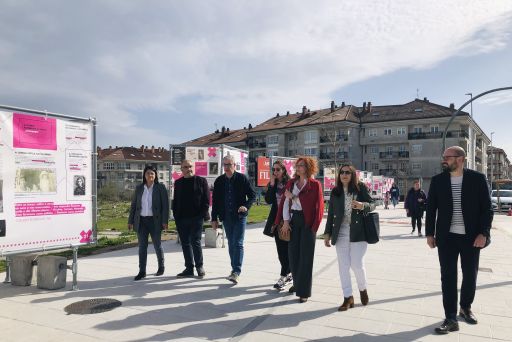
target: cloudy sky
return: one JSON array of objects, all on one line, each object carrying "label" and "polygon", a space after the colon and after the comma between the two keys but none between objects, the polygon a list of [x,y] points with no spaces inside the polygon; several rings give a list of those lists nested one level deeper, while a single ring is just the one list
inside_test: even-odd
[{"label": "cloudy sky", "polygon": [[[312,109],[327,108],[332,100],[358,105],[370,100],[375,105],[407,103],[418,95],[444,105],[454,102],[457,107],[470,98],[464,93],[477,94],[489,89],[512,85],[512,1],[433,0],[419,1],[408,0],[250,1],[51,1],[0,0],[0,104],[9,105],[98,118],[98,145],[145,145],[166,146],[209,133],[222,126],[237,128],[260,122],[278,112],[297,111],[305,105]],[[512,140],[509,132],[512,126],[512,90],[488,95],[473,104],[474,118],[488,135],[494,130],[494,144],[502,147],[512,156]]]}]

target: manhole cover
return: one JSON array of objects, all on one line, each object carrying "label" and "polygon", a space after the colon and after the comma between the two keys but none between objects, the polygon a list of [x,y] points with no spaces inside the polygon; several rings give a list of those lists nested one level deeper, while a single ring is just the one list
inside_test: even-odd
[{"label": "manhole cover", "polygon": [[94,314],[109,311],[113,309],[122,305],[120,301],[114,299],[106,298],[99,298],[97,299],[93,299],[85,300],[68,305],[63,309],[69,314]]}]

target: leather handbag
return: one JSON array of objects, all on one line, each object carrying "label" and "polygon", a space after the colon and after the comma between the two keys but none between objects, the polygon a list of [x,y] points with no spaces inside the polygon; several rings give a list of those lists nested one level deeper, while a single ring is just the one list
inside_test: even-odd
[{"label": "leather handbag", "polygon": [[[272,229],[271,230],[272,234],[275,234],[276,230],[280,240],[284,241],[289,242],[291,238],[291,229],[285,232],[282,228],[284,224],[284,220],[282,220],[277,224],[272,225]],[[291,211],[291,201],[289,201],[289,211]]]},{"label": "leather handbag", "polygon": [[378,212],[368,212],[370,213],[363,214],[364,230],[366,241],[369,244],[374,244],[379,242],[380,231],[379,216]]}]

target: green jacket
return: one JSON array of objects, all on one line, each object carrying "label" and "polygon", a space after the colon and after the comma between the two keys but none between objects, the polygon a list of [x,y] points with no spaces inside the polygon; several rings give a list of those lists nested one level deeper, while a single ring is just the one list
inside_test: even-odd
[{"label": "green jacket", "polygon": [[[376,206],[368,191],[367,187],[363,183],[359,183],[360,190],[356,195],[356,200],[363,203],[364,206],[362,210],[352,210],[350,228],[350,242],[357,242],[366,240],[364,232],[363,214],[374,210]],[[343,193],[337,196],[335,194],[331,193],[329,204],[327,220],[324,233],[330,236],[331,244],[335,246],[343,219],[345,207],[345,197]]]}]

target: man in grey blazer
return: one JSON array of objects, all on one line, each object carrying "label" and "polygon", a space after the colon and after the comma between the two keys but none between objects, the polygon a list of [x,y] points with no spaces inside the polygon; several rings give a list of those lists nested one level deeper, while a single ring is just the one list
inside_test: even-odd
[{"label": "man in grey blazer", "polygon": [[133,280],[137,281],[146,277],[146,271],[148,240],[150,234],[156,252],[158,263],[158,269],[155,275],[160,277],[164,272],[164,254],[161,242],[161,233],[163,229],[167,229],[169,216],[169,203],[167,190],[164,185],[158,182],[157,170],[154,166],[148,165],[143,172],[143,183],[137,186],[132,200],[128,222],[128,230],[134,229],[137,233],[139,246],[139,272]]}]

